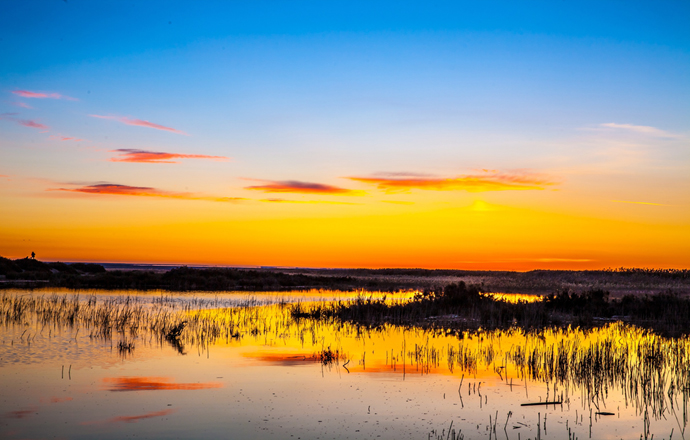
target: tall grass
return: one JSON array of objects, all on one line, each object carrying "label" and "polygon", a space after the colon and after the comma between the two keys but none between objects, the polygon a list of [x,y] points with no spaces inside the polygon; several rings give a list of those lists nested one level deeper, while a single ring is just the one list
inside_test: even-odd
[{"label": "tall grass", "polygon": [[603,323],[621,320],[654,330],[664,335],[675,336],[690,333],[690,300],[670,292],[640,296],[627,295],[619,299],[609,300],[609,293],[598,288],[580,293],[564,290],[545,296],[539,301],[528,302],[524,301],[510,302],[503,297],[481,292],[479,286],[469,286],[462,282],[448,285],[442,289],[428,290],[416,295],[413,301],[389,301],[362,296],[353,300],[307,305],[297,304],[290,307],[292,317],[353,322],[373,327],[386,323],[465,330],[478,328],[501,329],[516,327],[527,329],[538,329],[571,325],[583,327],[594,327]]},{"label": "tall grass", "polygon": [[[690,391],[690,341],[689,337],[667,338],[641,328],[622,323],[608,323],[599,329],[549,328],[537,331],[512,327],[502,330],[450,330],[437,326],[424,330],[411,325],[404,330],[387,322],[380,322],[375,326],[365,326],[340,320],[335,313],[341,309],[360,317],[370,313],[403,321],[411,313],[402,301],[375,300],[376,308],[368,307],[369,299],[354,300],[354,309],[343,302],[312,304],[254,306],[217,309],[199,309],[189,303],[183,305],[165,300],[146,304],[124,298],[103,301],[94,296],[83,298],[67,295],[25,296],[2,293],[0,297],[0,326],[31,325],[38,330],[65,328],[81,328],[89,337],[109,339],[119,337],[133,348],[136,340],[151,338],[184,352],[184,346],[208,347],[216,343],[235,343],[249,337],[260,343],[283,345],[296,344],[316,350],[312,360],[328,365],[353,359],[353,354],[343,351],[337,341],[347,337],[361,340],[363,344],[375,337],[385,339],[392,333],[403,334],[403,345],[395,350],[386,347],[386,365],[396,371],[406,366],[408,373],[415,370],[425,374],[442,367],[454,374],[475,374],[483,370],[492,370],[509,385],[513,379],[536,381],[551,384],[551,398],[566,402],[573,393],[580,392],[598,409],[605,402],[610,389],[620,389],[629,403],[657,417],[664,417],[682,408],[684,424],[687,420],[686,408]],[[450,300],[470,304],[481,294],[468,288],[448,294]],[[427,307],[440,307],[430,303],[434,296],[429,292],[415,301]],[[405,338],[419,342],[404,343]]]}]

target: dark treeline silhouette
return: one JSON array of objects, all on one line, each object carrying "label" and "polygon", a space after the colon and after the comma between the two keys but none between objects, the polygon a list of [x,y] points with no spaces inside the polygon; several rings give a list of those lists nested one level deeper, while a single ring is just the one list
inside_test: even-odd
[{"label": "dark treeline silhouette", "polygon": [[406,269],[332,269],[270,268],[252,269],[179,267],[167,271],[146,269],[106,270],[101,264],[45,262],[30,258],[12,260],[0,257],[0,287],[29,286],[35,285],[74,288],[130,289],[165,289],[173,291],[266,290],[309,289],[364,290],[389,292],[401,290],[432,290],[463,281],[476,285],[483,292],[524,293],[546,294],[565,291],[580,292],[599,289],[611,292],[611,297],[620,297],[632,293],[640,295],[671,291],[682,295],[690,293],[690,271],[669,269],[613,269],[596,271],[537,270],[528,272]]},{"label": "dark treeline silhouette", "polygon": [[31,281],[42,280],[52,280],[57,274],[79,276],[85,274],[92,274],[105,273],[106,271],[102,265],[89,263],[72,263],[52,262],[48,263],[42,262],[33,258],[27,258],[12,260],[0,256],[0,276],[2,276],[7,280],[27,280]]},{"label": "dark treeline silhouette", "polygon": [[13,260],[0,257],[0,276],[5,278],[3,287],[24,286],[29,282],[46,281],[39,286],[48,286],[81,289],[89,288],[112,289],[162,289],[174,291],[193,291],[249,290],[258,291],[322,288],[347,290],[373,288],[390,291],[413,287],[393,282],[384,285],[350,277],[324,276],[285,273],[277,271],[222,268],[214,268],[198,269],[185,267],[175,268],[165,272],[148,270],[120,270],[106,271],[102,265],[86,263],[46,263],[28,258]]}]

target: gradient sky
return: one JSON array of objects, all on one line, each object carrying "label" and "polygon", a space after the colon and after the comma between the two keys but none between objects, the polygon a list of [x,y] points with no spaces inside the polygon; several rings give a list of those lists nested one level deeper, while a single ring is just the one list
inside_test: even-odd
[{"label": "gradient sky", "polygon": [[279,2],[144,2],[55,0],[3,2],[0,26],[0,256],[19,258],[34,252],[42,260],[332,267],[402,267],[496,269],[643,267],[689,268],[690,258],[690,2],[599,1],[587,2]]}]

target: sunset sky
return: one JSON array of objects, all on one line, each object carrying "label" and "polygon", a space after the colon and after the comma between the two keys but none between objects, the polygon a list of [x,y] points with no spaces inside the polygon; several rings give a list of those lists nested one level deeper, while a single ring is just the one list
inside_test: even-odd
[{"label": "sunset sky", "polygon": [[56,0],[2,2],[0,21],[0,255],[17,259],[35,252],[40,260],[327,267],[400,267],[527,270],[531,269],[633,267],[690,268],[690,5],[687,1],[497,2],[385,2],[357,1],[145,2]]}]

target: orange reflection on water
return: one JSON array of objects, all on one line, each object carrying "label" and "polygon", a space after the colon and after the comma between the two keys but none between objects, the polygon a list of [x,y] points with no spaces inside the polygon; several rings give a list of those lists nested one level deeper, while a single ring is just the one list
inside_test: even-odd
[{"label": "orange reflection on water", "polygon": [[58,397],[54,396],[47,399],[41,399],[42,404],[43,403],[60,403],[70,401],[74,400],[73,399],[72,397]]},{"label": "orange reflection on water", "polygon": [[20,419],[22,419],[30,417],[36,414],[37,408],[38,407],[30,407],[30,408],[8,412],[6,415],[7,418]]},{"label": "orange reflection on water", "polygon": [[295,354],[294,352],[288,353],[277,352],[275,353],[267,352],[244,353],[242,356],[262,362],[274,364],[276,365],[287,366],[299,364],[308,364],[320,361],[313,353]]},{"label": "orange reflection on water", "polygon": [[83,422],[80,424],[85,425],[99,424],[116,423],[120,422],[129,423],[133,423],[143,419],[155,418],[156,417],[161,417],[175,412],[177,410],[171,409],[168,409],[160,411],[147,413],[139,415],[129,416],[120,416],[114,417],[110,419],[102,421],[97,421]]},{"label": "orange reflection on water", "polygon": [[197,390],[213,388],[220,388],[224,385],[220,383],[211,382],[201,383],[174,383],[171,379],[163,377],[118,377],[114,378],[104,378],[103,382],[107,384],[106,388],[110,391],[133,391],[156,390]]}]

